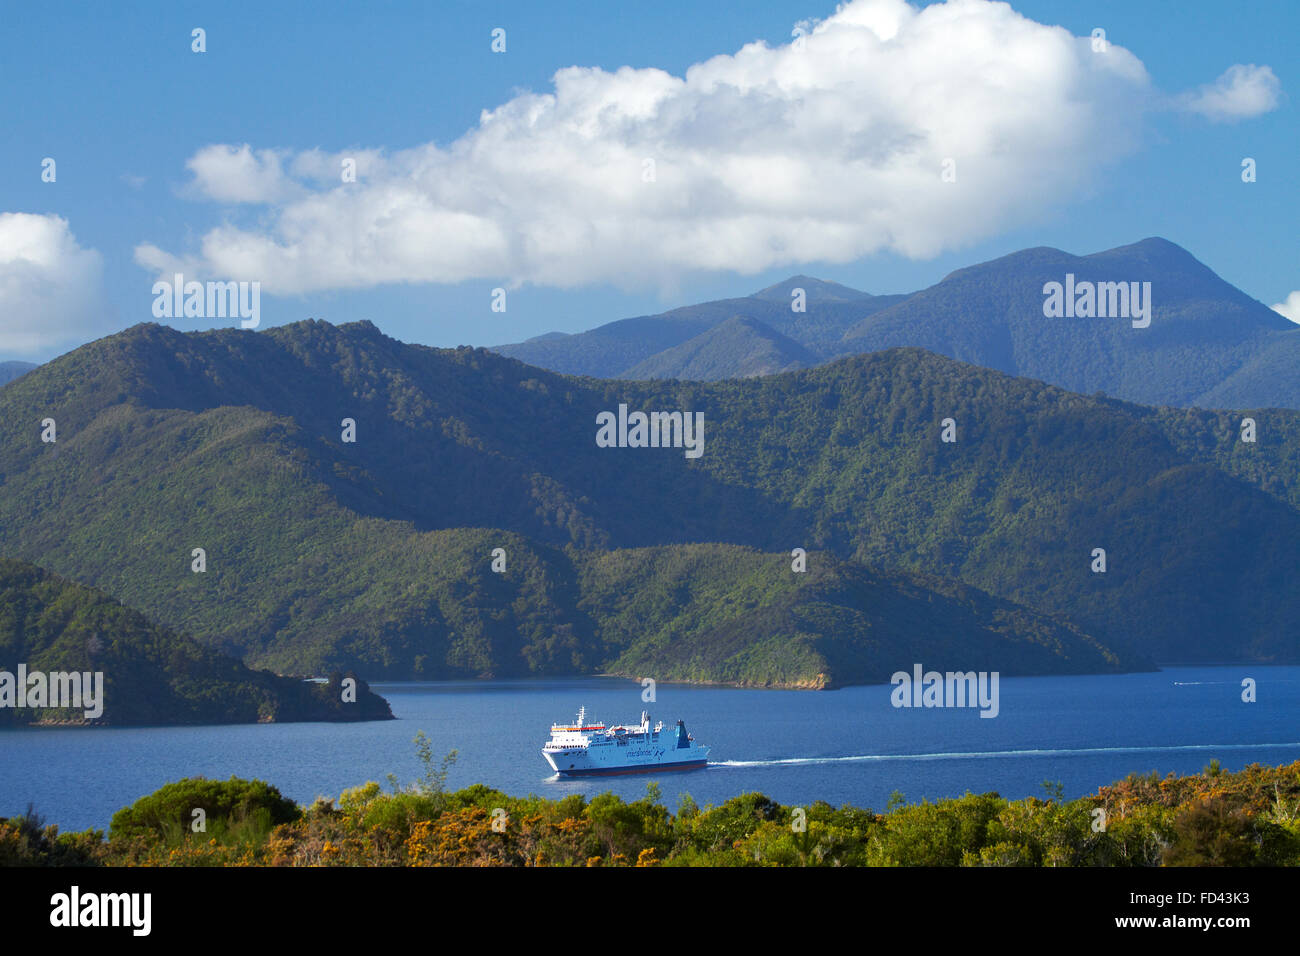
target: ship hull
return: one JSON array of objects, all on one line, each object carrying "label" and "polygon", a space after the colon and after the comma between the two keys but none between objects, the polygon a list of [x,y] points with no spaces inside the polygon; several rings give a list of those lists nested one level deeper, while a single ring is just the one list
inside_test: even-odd
[{"label": "ship hull", "polygon": [[601,767],[594,768],[557,770],[558,774],[563,777],[580,777],[624,775],[702,769],[707,766],[707,760],[700,759],[687,762],[654,764],[650,765],[635,765],[609,768]]}]

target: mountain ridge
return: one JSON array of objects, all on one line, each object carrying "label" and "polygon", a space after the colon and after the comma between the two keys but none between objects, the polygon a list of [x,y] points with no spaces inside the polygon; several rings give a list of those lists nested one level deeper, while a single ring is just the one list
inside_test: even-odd
[{"label": "mountain ridge", "polygon": [[[891,577],[896,592],[922,574],[965,586],[1074,627],[1121,660],[1295,660],[1300,528],[1300,414],[1259,411],[1259,444],[1237,441],[1240,414],[1154,408],[1067,392],[909,348],[849,357],[812,369],[729,382],[613,381],[561,376],[485,351],[405,345],[367,324],[310,321],[254,333],[231,330],[192,333],[146,324],[78,349],[1,391],[0,548],[97,586],[216,646],[277,669],[351,667],[390,677],[589,672],[617,661],[632,640],[617,583],[664,596],[637,619],[681,676],[795,685],[827,671],[823,643],[846,619],[861,647],[872,630],[841,603],[822,613],[813,581],[788,572],[792,547]],[[596,414],[622,403],[633,409],[694,409],[705,415],[705,454],[694,462],[673,449],[600,449],[594,444]],[[656,548],[671,550],[650,580],[624,579],[601,556],[620,550],[632,565]],[[706,569],[710,602],[695,613],[675,567],[695,561]],[[699,644],[698,666],[673,658],[667,634]],[[46,447],[26,422],[57,418],[59,444]],[[853,656],[848,675],[830,672],[831,684],[863,679],[875,665]],[[1105,575],[1088,573],[1091,550],[1105,546],[1112,565]],[[208,574],[189,573],[189,551],[208,548]],[[498,546],[510,556],[504,575],[488,570]],[[793,579],[812,587],[782,612]],[[940,441],[942,420],[956,421],[957,443]],[[340,441],[343,418],[354,419],[357,443]],[[800,641],[795,621],[821,622]],[[894,624],[884,650],[904,648]]]},{"label": "mountain ridge", "polygon": [[[713,381],[755,375],[752,339],[718,337],[705,363],[693,363],[686,343],[739,316],[760,323],[812,353],[812,364],[895,347],[917,347],[1009,374],[1039,379],[1085,395],[1097,392],[1148,405],[1300,408],[1300,378],[1291,373],[1300,354],[1300,327],[1225,281],[1181,246],[1159,236],[1081,256],[1042,245],[953,270],[932,286],[906,295],[877,296],[799,274],[746,297],[681,307],[662,314],[604,324],[585,332],[496,348],[499,353],[557,371],[609,378],[656,377]],[[1150,283],[1153,311],[1150,326],[1136,330],[1121,319],[1047,319],[1043,309],[1045,283],[1064,282],[1068,273],[1082,281]],[[800,286],[807,291],[804,313],[793,312],[790,292]]]},{"label": "mountain ridge", "polygon": [[737,315],[678,345],[667,349],[639,363],[618,377],[629,379],[676,378],[706,380],[764,375],[810,367],[819,363],[818,357],[794,340],[756,319]]}]

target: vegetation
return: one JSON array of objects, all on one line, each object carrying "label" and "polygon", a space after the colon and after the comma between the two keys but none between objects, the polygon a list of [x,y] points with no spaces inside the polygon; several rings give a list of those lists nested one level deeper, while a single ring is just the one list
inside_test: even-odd
[{"label": "vegetation", "polygon": [[793,574],[787,557],[763,555],[732,546],[691,545],[586,553],[578,558],[578,587],[611,659],[601,670],[627,676],[655,675],[657,679],[757,687],[790,686],[821,688],[854,683],[884,682],[914,661],[944,660],[959,670],[998,670],[1007,674],[1097,673],[1144,666],[1139,658],[1118,655],[1074,627],[949,581],[874,571],[815,552],[806,573]]},{"label": "vegetation", "polygon": [[27,671],[103,673],[102,715],[87,721],[84,708],[0,707],[0,728],[27,723],[89,723],[97,725],[249,723],[253,722],[391,719],[388,702],[370,692],[364,681],[357,680],[355,703],[344,703],[343,674],[335,673],[327,683],[313,683],[249,669],[236,660],[153,623],[101,593],[21,562],[0,558],[0,669],[16,676],[18,664],[26,664]]},{"label": "vegetation", "polygon": [[[1243,445],[1230,415],[1192,410],[1155,410],[1066,392],[907,348],[847,359],[815,369],[727,383],[613,382],[562,377],[476,349],[438,350],[396,343],[368,324],[306,322],[253,334],[232,330],[188,334],[146,324],[63,355],[0,390],[0,550],[99,588],[166,625],[255,665],[297,674],[353,669],[375,679],[612,672],[765,685],[823,686],[870,680],[923,657],[942,667],[993,649],[1005,672],[1038,673],[1144,667],[1149,659],[1300,661],[1300,468],[1296,468],[1300,412],[1259,411],[1261,442]],[[692,461],[675,449],[597,449],[594,415],[625,402],[633,409],[686,409],[705,413],[705,454]],[[809,551],[807,575],[789,570],[794,547]],[[39,441],[42,418],[57,419],[57,444]],[[958,442],[939,442],[941,420],[955,419]],[[192,548],[206,548],[207,572],[191,572]],[[1091,552],[1106,548],[1107,573],[1091,573]],[[357,421],[357,442],[340,441],[344,417]],[[505,550],[506,572],[491,571],[493,548]]]},{"label": "vegetation", "polygon": [[109,833],[115,839],[128,840],[139,837],[147,842],[175,841],[185,832],[207,832],[213,835],[234,833],[242,826],[264,836],[276,825],[293,822],[302,816],[296,804],[282,796],[276,789],[261,781],[247,781],[232,777],[228,782],[212,781],[201,778],[188,778],[167,785],[114,814]]},{"label": "vegetation", "polygon": [[[442,866],[1300,866],[1300,762],[1280,767],[1253,765],[1235,774],[1208,767],[1202,775],[1133,776],[1081,799],[1068,800],[1050,783],[1043,796],[1010,801],[992,793],[911,805],[896,798],[884,812],[818,802],[796,809],[752,792],[703,809],[687,796],[671,813],[652,783],[643,799],[627,802],[608,792],[588,801],[576,794],[558,800],[515,798],[478,784],[448,794],[426,748],[432,783],[386,793],[374,782],[298,809],[261,781],[192,779],[169,785],[115,814],[108,838],[98,831],[62,835],[33,814],[0,821],[0,865]],[[206,808],[206,830],[195,830],[195,807]]]}]

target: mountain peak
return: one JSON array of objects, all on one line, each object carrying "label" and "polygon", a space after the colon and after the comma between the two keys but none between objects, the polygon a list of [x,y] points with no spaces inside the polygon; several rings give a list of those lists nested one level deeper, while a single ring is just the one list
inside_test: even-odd
[{"label": "mountain peak", "polygon": [[[368,342],[375,343],[393,341],[368,319],[335,323],[325,319],[307,318],[267,329],[265,333],[282,340],[302,343],[345,342]],[[236,333],[240,330],[230,330]]]},{"label": "mountain peak", "polygon": [[767,301],[789,303],[794,288],[803,288],[808,302],[848,302],[871,298],[870,294],[837,283],[801,274],[792,277],[754,293],[751,297]]},{"label": "mountain peak", "polygon": [[1161,237],[1149,237],[1134,243],[1091,254],[1083,257],[1090,260],[1101,261],[1108,259],[1126,260],[1144,264],[1154,267],[1186,273],[1199,273],[1213,275],[1212,271],[1186,249],[1173,242]]},{"label": "mountain peak", "polygon": [[[1050,274],[1054,271],[1088,270],[1092,268],[1117,269],[1130,278],[1137,278],[1144,271],[1167,282],[1172,279],[1183,282],[1212,282],[1226,290],[1227,286],[1212,270],[1181,246],[1161,237],[1148,237],[1137,242],[1092,253],[1078,254],[1047,246],[1032,247],[1012,252],[997,258],[957,269],[945,276],[937,285],[977,277],[982,281],[991,275],[1017,272]],[[1233,288],[1228,295],[1238,298],[1249,298]]]},{"label": "mountain peak", "polygon": [[1175,252],[1181,255],[1191,257],[1191,253],[1176,243],[1159,236],[1150,236],[1124,247],[1116,247],[1120,249],[1150,249],[1170,251]]}]

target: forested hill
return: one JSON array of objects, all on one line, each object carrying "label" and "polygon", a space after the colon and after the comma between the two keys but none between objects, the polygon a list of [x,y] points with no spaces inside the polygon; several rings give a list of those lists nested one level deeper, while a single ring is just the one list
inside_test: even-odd
[{"label": "forested hill", "polygon": [[98,592],[19,561],[0,559],[0,668],[16,681],[19,664],[26,665],[26,674],[60,672],[102,673],[101,714],[88,721],[86,708],[16,707],[16,699],[0,709],[0,727],[43,722],[62,722],[101,725],[152,725],[392,719],[388,704],[358,680],[354,702],[345,702],[341,674],[323,685],[249,669],[236,660],[150,622],[143,615]]},{"label": "forested hill", "polygon": [[[881,588],[938,593],[957,580],[1040,615],[1005,634],[1021,644],[1051,616],[1094,643],[1087,654],[1058,633],[1051,663],[1021,661],[1029,669],[1135,666],[1152,657],[1165,660],[1300,660],[1300,608],[1300,413],[1156,410],[1078,395],[908,348],[849,358],[811,370],[719,383],[609,381],[563,377],[476,349],[439,350],[397,343],[368,324],[306,322],[253,334],[235,330],[185,334],[155,325],[138,326],[65,355],[0,390],[4,493],[0,498],[0,548],[96,586],[186,632],[283,670],[355,665],[370,677],[672,669],[680,677],[794,685],[856,681],[913,661],[917,640],[955,659],[968,640],[938,619],[871,616],[891,604],[853,575],[877,575]],[[704,453],[691,459],[679,448],[598,448],[596,414],[627,408],[703,413]],[[844,608],[861,612],[844,654],[826,644],[845,626]],[[793,548],[809,551],[809,573],[790,571]],[[849,584],[819,592],[839,561]],[[1256,419],[1258,441],[1239,441],[1245,416]],[[41,421],[57,420],[57,443],[41,442]],[[193,548],[206,549],[207,571],[191,572]],[[505,572],[492,572],[493,548],[504,549]],[[356,442],[343,442],[343,419],[354,419]],[[1106,572],[1093,573],[1096,548],[1106,550]],[[610,561],[610,549],[631,549],[626,564]],[[940,441],[948,417],[957,441]],[[972,609],[968,624],[993,619]]]}]

